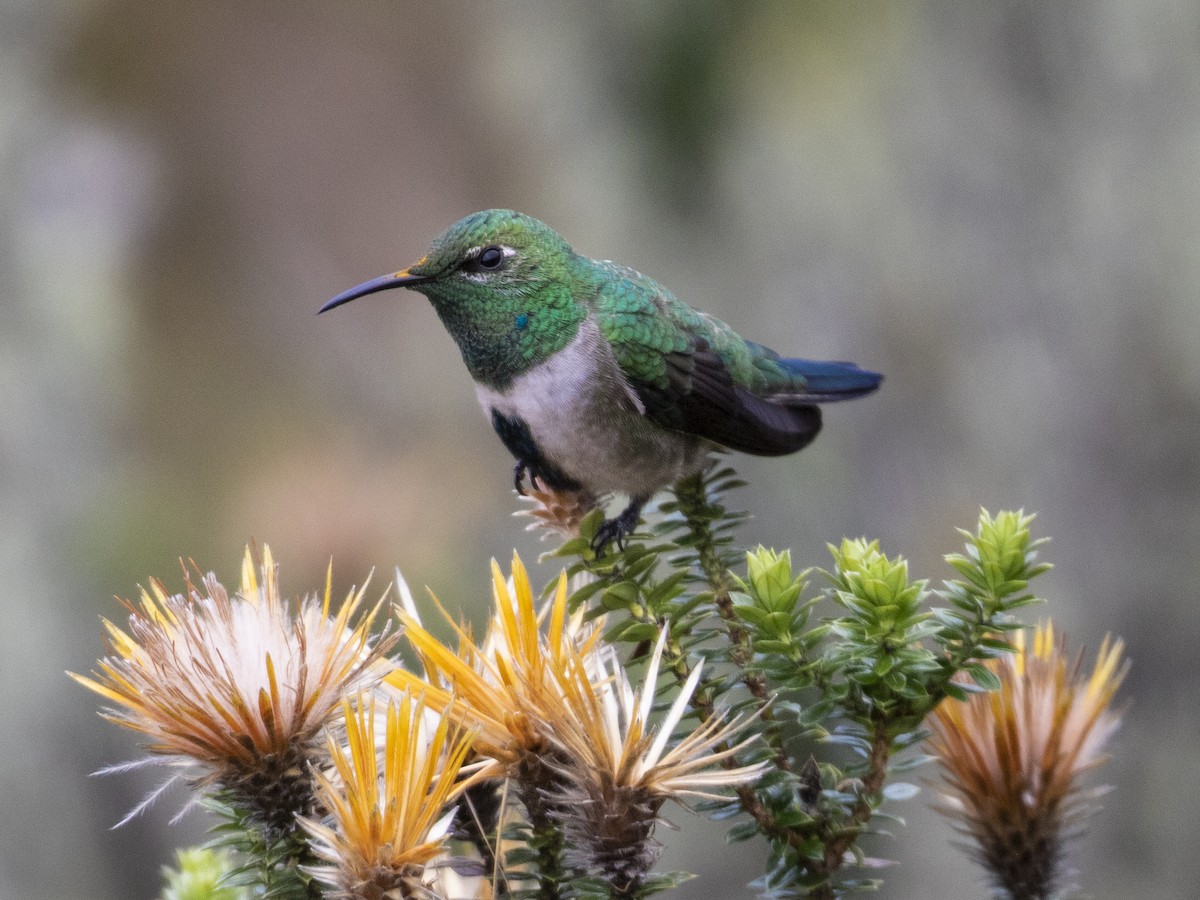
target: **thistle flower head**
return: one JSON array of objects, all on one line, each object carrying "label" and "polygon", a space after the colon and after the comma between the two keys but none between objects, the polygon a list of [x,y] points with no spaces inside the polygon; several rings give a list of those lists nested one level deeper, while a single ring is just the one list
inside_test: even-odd
[{"label": "thistle flower head", "polygon": [[570,761],[558,767],[560,781],[551,796],[571,846],[575,847],[584,867],[603,876],[608,883],[627,889],[637,884],[657,859],[660,846],[651,838],[662,804],[668,799],[725,799],[717,790],[757,780],[766,765],[722,766],[755,738],[732,744],[748,720],[713,715],[679,739],[673,739],[701,676],[702,667],[697,664],[656,729],[650,722],[666,634],[665,629],[655,648],[640,688],[635,690],[612,650],[586,660],[577,656],[559,673],[560,691],[538,710],[544,730],[559,749],[558,758]]},{"label": "thistle flower head", "polygon": [[1079,777],[1104,762],[1103,747],[1119,724],[1119,715],[1108,707],[1128,668],[1121,663],[1122,642],[1105,639],[1090,678],[1079,678],[1081,655],[1069,663],[1064,643],[1048,622],[1034,631],[1032,652],[1027,649],[1023,633],[1017,636],[1015,653],[990,664],[1001,684],[995,692],[973,695],[966,703],[943,702],[933,714],[931,748],[938,758],[947,787],[939,810],[957,822],[976,842],[975,856],[988,870],[997,887],[1013,898],[1041,898],[1051,896],[1061,880],[1064,843],[1078,828],[1096,791],[1083,791]]},{"label": "thistle flower head", "polygon": [[714,771],[712,766],[734,756],[754,740],[753,736],[731,747],[728,743],[749,724],[744,716],[727,721],[720,715],[714,715],[673,743],[672,739],[702,676],[703,664],[696,665],[656,728],[651,719],[666,636],[664,629],[654,649],[640,687],[635,690],[611,647],[589,659],[577,658],[560,680],[562,701],[556,710],[542,709],[548,720],[545,724],[582,771],[599,774],[602,779],[640,789],[659,798],[727,799],[715,789],[751,781],[764,770],[762,764]]},{"label": "thistle flower head", "polygon": [[281,830],[291,829],[295,812],[307,811],[312,803],[307,764],[322,757],[320,733],[346,693],[365,690],[382,678],[387,666],[384,659],[396,638],[386,632],[376,640],[370,633],[382,602],[360,616],[365,588],[354,592],[333,612],[329,577],[323,599],[305,598],[295,610],[281,597],[277,569],[268,547],[264,546],[260,568],[247,547],[240,591],[231,597],[211,573],[202,578],[200,588],[188,581],[186,593],[170,595],[160,581],[152,580],[136,604],[128,601],[129,628],[104,620],[110,652],[91,676],[71,676],[112,703],[101,715],[147,736],[146,749],[164,761],[189,767],[201,784],[219,784],[236,804],[244,805],[258,824]]},{"label": "thistle flower head", "polygon": [[388,702],[380,718],[376,714],[376,697],[343,701],[346,743],[344,748],[334,735],[328,739],[333,772],[316,775],[318,800],[330,814],[331,825],[305,819],[302,824],[312,837],[314,853],[326,864],[311,868],[313,876],[337,890],[333,896],[355,900],[380,900],[430,896],[427,886],[435,875],[425,869],[441,852],[455,812],[448,805],[471,781],[459,777],[474,735],[454,727],[447,716],[429,717],[422,698],[406,694]]},{"label": "thistle flower head", "polygon": [[514,553],[511,584],[504,577],[497,563],[492,563],[494,611],[483,640],[477,642],[468,628],[457,624],[442,610],[457,637],[457,649],[446,647],[420,623],[413,608],[396,610],[407,637],[421,658],[425,670],[424,678],[399,669],[388,675],[387,682],[403,690],[424,690],[428,706],[455,714],[462,724],[480,729],[475,745],[479,753],[496,760],[501,770],[546,747],[546,738],[531,715],[545,692],[558,690],[556,673],[563,670],[572,654],[587,656],[594,652],[600,635],[596,629],[581,628],[567,613],[567,580],[562,574],[549,602],[539,612],[524,564]]}]

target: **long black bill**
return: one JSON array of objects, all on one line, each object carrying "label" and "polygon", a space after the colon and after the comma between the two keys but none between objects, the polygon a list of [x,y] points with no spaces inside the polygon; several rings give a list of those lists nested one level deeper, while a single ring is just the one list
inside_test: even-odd
[{"label": "long black bill", "polygon": [[412,274],[406,269],[398,272],[378,277],[365,282],[338,295],[326,302],[318,311],[318,315],[357,298],[381,291],[395,288],[408,287],[428,281],[428,276]]}]

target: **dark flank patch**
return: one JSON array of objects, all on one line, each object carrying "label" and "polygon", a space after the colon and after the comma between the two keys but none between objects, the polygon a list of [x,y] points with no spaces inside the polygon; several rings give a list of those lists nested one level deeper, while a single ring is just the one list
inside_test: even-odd
[{"label": "dark flank patch", "polygon": [[509,417],[492,408],[491,419],[494,430],[515,459],[544,485],[554,490],[578,490],[581,486],[578,482],[566,475],[543,457],[532,436],[528,426],[523,420],[517,417]]}]

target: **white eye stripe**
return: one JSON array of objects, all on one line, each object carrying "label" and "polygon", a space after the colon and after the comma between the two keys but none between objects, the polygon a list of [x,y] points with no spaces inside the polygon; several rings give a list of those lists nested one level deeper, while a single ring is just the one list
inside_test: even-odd
[{"label": "white eye stripe", "polygon": [[480,245],[474,246],[468,249],[465,254],[464,261],[475,260],[486,247],[496,247],[501,250],[505,258],[508,258],[516,255],[516,250],[510,246],[498,244],[489,244],[487,245]]}]

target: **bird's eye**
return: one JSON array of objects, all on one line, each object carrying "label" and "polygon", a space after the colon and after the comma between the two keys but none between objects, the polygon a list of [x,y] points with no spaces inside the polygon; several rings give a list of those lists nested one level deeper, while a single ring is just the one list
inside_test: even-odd
[{"label": "bird's eye", "polygon": [[497,246],[488,246],[481,251],[476,259],[479,268],[485,270],[494,271],[500,268],[504,259],[504,254],[501,248]]}]

